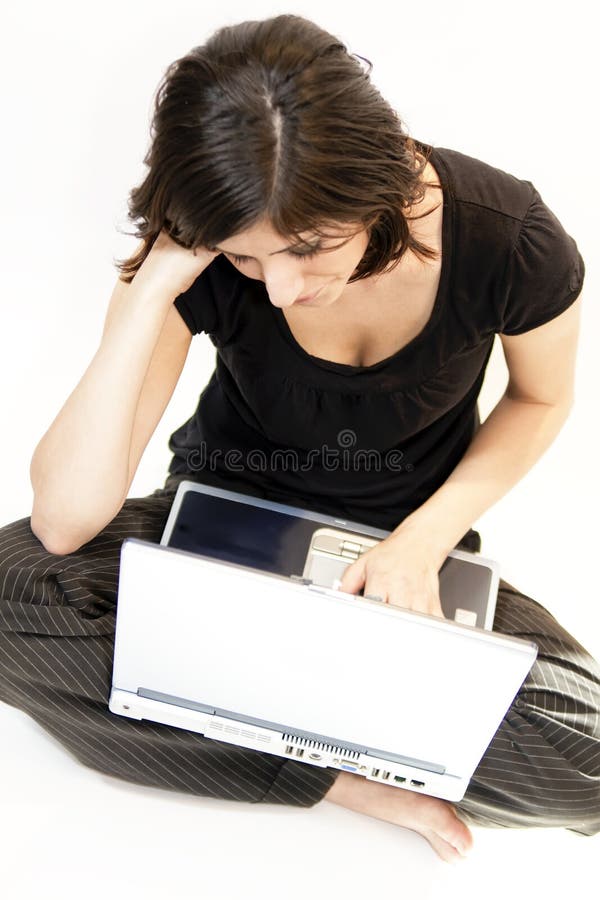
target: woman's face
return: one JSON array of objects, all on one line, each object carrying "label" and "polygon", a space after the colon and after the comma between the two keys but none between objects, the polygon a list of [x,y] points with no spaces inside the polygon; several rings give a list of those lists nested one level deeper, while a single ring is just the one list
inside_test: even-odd
[{"label": "woman's face", "polygon": [[[238,270],[248,277],[264,282],[270,299],[273,305],[283,308],[292,306],[321,308],[335,303],[365,253],[369,240],[368,231],[360,226],[343,225],[328,230],[326,239],[307,232],[301,235],[304,243],[292,245],[275,232],[267,221],[262,222],[227,239],[214,248],[224,254]],[[311,298],[317,291],[319,296],[305,300],[301,298]],[[359,226],[361,231],[353,235]]]}]

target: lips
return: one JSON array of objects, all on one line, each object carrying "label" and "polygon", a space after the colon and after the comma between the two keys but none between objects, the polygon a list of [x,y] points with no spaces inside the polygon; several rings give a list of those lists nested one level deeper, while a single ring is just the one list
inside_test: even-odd
[{"label": "lips", "polygon": [[311,300],[315,299],[322,289],[322,286],[321,288],[309,296],[299,298],[294,302],[302,302]]}]

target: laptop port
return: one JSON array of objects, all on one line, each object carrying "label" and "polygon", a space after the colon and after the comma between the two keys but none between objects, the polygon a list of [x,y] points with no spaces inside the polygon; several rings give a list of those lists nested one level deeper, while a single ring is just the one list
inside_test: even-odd
[{"label": "laptop port", "polygon": [[382,774],[382,779],[385,780],[389,779],[390,773],[389,771],[384,771]]},{"label": "laptop port", "polygon": [[411,780],[411,785],[419,787],[423,787],[425,783],[421,781],[415,780]]},{"label": "laptop port", "polygon": [[321,754],[317,753],[311,753],[309,756],[310,759],[317,760],[322,759]]},{"label": "laptop port", "polygon": [[302,757],[304,754],[304,748],[298,748],[296,751],[296,756],[298,757]]},{"label": "laptop port", "polygon": [[401,783],[402,783],[406,782],[406,778],[401,776],[394,776],[394,781]]},{"label": "laptop port", "polygon": [[371,775],[372,773],[372,777],[376,777],[379,775],[380,769],[376,768],[378,769],[373,769]]},{"label": "laptop port", "polygon": [[294,747],[291,745],[287,745],[285,749],[285,753],[289,755],[292,755],[294,750]]}]

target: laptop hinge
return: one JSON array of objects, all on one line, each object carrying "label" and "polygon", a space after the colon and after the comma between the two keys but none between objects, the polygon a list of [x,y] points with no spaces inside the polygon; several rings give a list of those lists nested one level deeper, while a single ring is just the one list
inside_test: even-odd
[{"label": "laptop hinge", "polygon": [[174,705],[212,715],[216,715],[216,708],[213,706],[162,693],[139,687],[136,693],[140,697]]},{"label": "laptop hinge", "polygon": [[380,759],[409,766],[426,771],[442,775],[446,773],[446,767],[440,764],[430,762],[403,756],[384,751],[380,751],[373,749],[367,749],[363,752],[368,756],[374,756]]}]

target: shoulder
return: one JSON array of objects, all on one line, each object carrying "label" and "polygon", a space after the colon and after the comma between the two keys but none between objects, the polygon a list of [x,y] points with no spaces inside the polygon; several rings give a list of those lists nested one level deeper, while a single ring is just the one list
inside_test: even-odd
[{"label": "shoulder", "polygon": [[440,173],[446,188],[456,204],[472,208],[473,214],[480,210],[482,214],[491,213],[520,222],[525,218],[535,193],[533,184],[489,163],[452,149],[440,147],[432,147],[431,161]]},{"label": "shoulder", "polygon": [[545,203],[535,185],[486,162],[451,149],[433,147],[430,159],[440,176],[448,197],[452,223],[455,282],[469,298],[469,310],[486,329],[515,336],[544,324],[565,310],[576,298],[582,286],[585,268],[575,240],[567,232],[555,214]]}]

